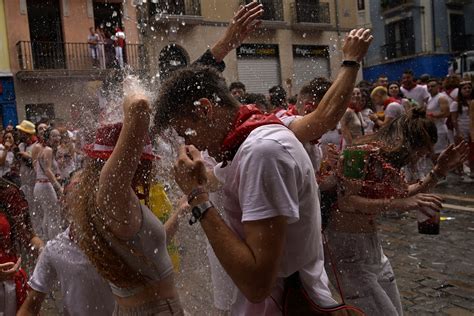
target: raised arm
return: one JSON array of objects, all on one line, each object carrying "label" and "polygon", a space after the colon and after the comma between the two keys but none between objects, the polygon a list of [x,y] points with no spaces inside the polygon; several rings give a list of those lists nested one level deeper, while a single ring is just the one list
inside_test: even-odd
[{"label": "raised arm", "polygon": [[110,157],[105,164],[101,172],[99,182],[99,191],[97,197],[98,205],[105,214],[112,216],[115,220],[120,221],[125,225],[130,222],[132,214],[131,209],[138,207],[138,200],[131,188],[132,181],[136,171],[143,149],[150,119],[150,107],[148,99],[143,92],[138,92],[130,91],[125,98],[123,107],[124,111],[124,119],[122,129],[116,145]]},{"label": "raised arm", "polygon": [[[294,132],[297,138],[303,143],[318,140],[324,133],[335,128],[337,124],[344,114],[352,94],[359,67],[351,67],[343,66],[339,71],[337,77],[331,87],[323,98],[315,111],[305,116],[301,120],[296,120],[290,125],[290,129]],[[353,29],[347,36],[343,48],[344,60],[359,62],[363,59],[373,38],[368,29],[361,29],[357,30]]]}]

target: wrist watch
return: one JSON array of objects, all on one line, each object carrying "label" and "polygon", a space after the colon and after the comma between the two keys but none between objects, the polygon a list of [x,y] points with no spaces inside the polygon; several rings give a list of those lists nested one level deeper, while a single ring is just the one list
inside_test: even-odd
[{"label": "wrist watch", "polygon": [[352,60],[343,60],[341,64],[342,67],[348,67],[355,68],[359,69],[360,67],[360,63],[356,61]]},{"label": "wrist watch", "polygon": [[189,221],[189,224],[192,225],[201,220],[206,212],[211,208],[214,207],[213,203],[210,201],[206,201],[200,204],[199,204],[192,208],[192,215]]}]

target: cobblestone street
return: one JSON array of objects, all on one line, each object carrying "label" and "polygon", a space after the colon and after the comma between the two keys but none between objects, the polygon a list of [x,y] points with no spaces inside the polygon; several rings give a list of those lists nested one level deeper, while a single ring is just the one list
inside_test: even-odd
[{"label": "cobblestone street", "polygon": [[[474,185],[458,183],[450,178],[448,184],[439,186],[436,192],[451,197],[445,201],[451,208],[446,208],[442,214],[441,230],[439,235],[423,235],[418,233],[415,213],[408,213],[400,218],[381,217],[380,230],[386,255],[390,258],[396,277],[406,315],[474,315]],[[180,272],[176,277],[181,299],[188,315],[219,315],[213,306],[209,267],[206,251],[205,238],[200,227],[196,225],[190,227],[184,219],[177,237],[180,248],[181,257]],[[45,315],[59,315],[53,303],[59,301],[50,298],[45,310]],[[453,208],[463,208],[459,210]]]}]

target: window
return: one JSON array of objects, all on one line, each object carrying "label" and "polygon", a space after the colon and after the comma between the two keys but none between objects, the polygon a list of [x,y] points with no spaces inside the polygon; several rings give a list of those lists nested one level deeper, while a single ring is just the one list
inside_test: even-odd
[{"label": "window", "polygon": [[32,122],[36,123],[42,121],[47,120],[49,121],[54,119],[55,117],[54,104],[50,103],[46,103],[48,104],[28,104],[25,106],[26,114],[26,119]]},{"label": "window", "polygon": [[414,31],[413,18],[407,18],[385,25],[386,41],[386,45],[382,46],[385,53],[385,57],[389,59],[412,55],[415,53],[415,44]]},{"label": "window", "polygon": [[357,7],[359,11],[365,10],[365,0],[357,0]]}]

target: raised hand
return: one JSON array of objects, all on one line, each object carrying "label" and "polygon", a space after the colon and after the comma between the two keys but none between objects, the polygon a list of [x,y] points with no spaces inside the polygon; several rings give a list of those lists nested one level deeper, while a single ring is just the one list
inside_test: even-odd
[{"label": "raised hand", "polygon": [[19,258],[16,263],[12,262],[8,262],[3,264],[0,264],[0,281],[11,280],[19,269],[21,262],[21,258]]},{"label": "raised hand", "polygon": [[261,23],[259,19],[263,13],[263,5],[253,1],[245,6],[240,6],[238,11],[235,14],[222,38],[210,49],[217,61],[222,61],[229,52],[241,45],[241,44]]},{"label": "raised hand", "polygon": [[371,43],[373,39],[370,29],[365,29],[362,28],[358,29],[354,29],[349,32],[345,39],[343,47],[344,60],[351,60],[359,62],[364,58]]},{"label": "raised hand", "polygon": [[207,171],[202,158],[201,154],[195,147],[191,145],[192,146],[181,146],[179,150],[178,160],[177,161],[174,168],[175,174],[175,179],[177,183],[183,192],[188,195],[190,194],[192,190],[200,186],[204,186],[207,182]]},{"label": "raised hand", "polygon": [[449,171],[457,167],[461,163],[462,163],[467,159],[469,152],[469,148],[468,144],[464,141],[455,146],[454,144],[449,145],[440,155],[437,161],[435,168],[436,173],[441,175],[446,176]]}]

